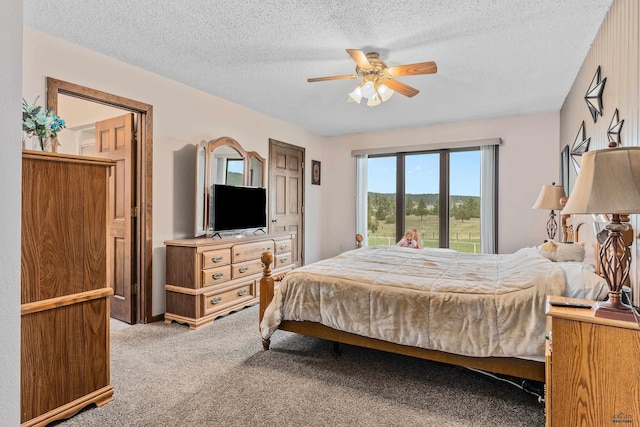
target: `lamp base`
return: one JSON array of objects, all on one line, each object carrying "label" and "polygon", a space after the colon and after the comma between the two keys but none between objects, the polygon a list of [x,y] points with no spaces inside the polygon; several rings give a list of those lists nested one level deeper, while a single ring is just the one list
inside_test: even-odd
[{"label": "lamp base", "polygon": [[596,303],[595,311],[594,313],[595,317],[604,318],[623,321],[636,322],[636,319],[632,307],[621,303],[616,304],[609,301]]}]

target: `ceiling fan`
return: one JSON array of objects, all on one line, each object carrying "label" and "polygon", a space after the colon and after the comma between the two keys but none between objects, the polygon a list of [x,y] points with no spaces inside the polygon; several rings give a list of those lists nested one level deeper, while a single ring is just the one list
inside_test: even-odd
[{"label": "ceiling fan", "polygon": [[377,52],[364,53],[357,49],[346,49],[346,51],[356,63],[355,74],[310,78],[306,81],[311,82],[348,79],[363,77],[363,80],[354,91],[349,94],[349,100],[359,103],[363,97],[368,99],[367,106],[375,106],[386,101],[393,95],[394,91],[411,98],[420,92],[418,90],[395,79],[395,77],[425,74],[433,74],[437,72],[437,64],[432,61],[388,67],[380,58]]}]

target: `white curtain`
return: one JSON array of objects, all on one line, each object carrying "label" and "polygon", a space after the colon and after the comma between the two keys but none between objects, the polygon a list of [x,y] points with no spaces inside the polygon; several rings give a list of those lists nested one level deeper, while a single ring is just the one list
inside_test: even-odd
[{"label": "white curtain", "polygon": [[485,145],[480,148],[481,152],[481,210],[480,214],[481,218],[481,253],[497,253],[497,159],[498,145]]},{"label": "white curtain", "polygon": [[357,179],[356,188],[356,232],[362,235],[364,239],[362,244],[367,247],[368,238],[367,234],[368,224],[368,217],[367,213],[368,209],[367,203],[368,193],[368,155],[357,155],[356,160]]}]

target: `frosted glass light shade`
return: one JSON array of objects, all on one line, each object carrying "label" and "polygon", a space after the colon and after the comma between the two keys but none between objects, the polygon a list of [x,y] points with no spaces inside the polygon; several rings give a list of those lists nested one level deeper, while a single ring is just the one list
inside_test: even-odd
[{"label": "frosted glass light shade", "polygon": [[367,106],[371,107],[379,105],[381,102],[381,101],[377,94],[375,94],[371,97],[370,97],[367,103]]},{"label": "frosted glass light shade", "polygon": [[381,98],[382,102],[385,102],[393,95],[394,91],[390,89],[385,85],[384,84],[380,84],[378,88],[378,92]]},{"label": "frosted glass light shade", "polygon": [[376,95],[376,90],[374,84],[370,81],[366,81],[362,87],[362,95],[367,98],[369,99]]},{"label": "frosted glass light shade", "polygon": [[357,86],[349,95],[349,99],[359,104],[363,96],[362,94],[362,90],[360,86]]}]

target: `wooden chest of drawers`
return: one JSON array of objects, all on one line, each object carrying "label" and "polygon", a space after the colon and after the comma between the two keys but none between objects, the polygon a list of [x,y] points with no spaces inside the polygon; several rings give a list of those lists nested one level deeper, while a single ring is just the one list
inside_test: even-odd
[{"label": "wooden chest of drawers", "polygon": [[291,251],[294,235],[290,232],[277,234],[237,238],[233,237],[220,239],[210,238],[187,239],[166,241],[166,303],[165,322],[169,323],[173,321],[188,324],[192,330],[212,322],[216,318],[255,304],[259,301],[259,281],[262,276],[262,264],[259,258],[263,252],[270,251],[276,253],[276,265],[273,272],[279,273],[291,270],[294,266]]},{"label": "wooden chest of drawers", "polygon": [[20,284],[21,306],[20,421],[22,427],[43,426],[72,416],[89,405],[101,406],[112,401],[114,391],[110,381],[110,298],[114,294],[109,282],[108,256],[110,223],[108,218],[110,175],[115,162],[94,158],[24,150],[22,155],[21,280]]}]

